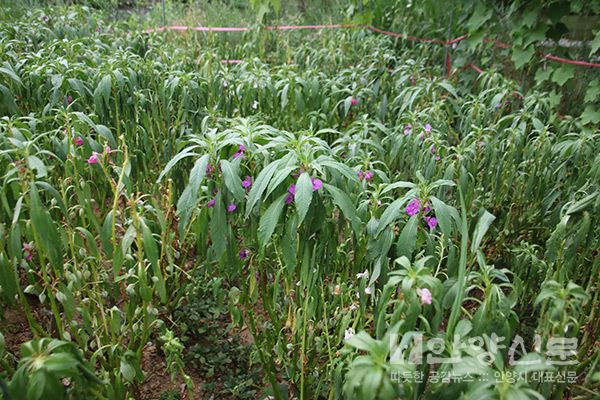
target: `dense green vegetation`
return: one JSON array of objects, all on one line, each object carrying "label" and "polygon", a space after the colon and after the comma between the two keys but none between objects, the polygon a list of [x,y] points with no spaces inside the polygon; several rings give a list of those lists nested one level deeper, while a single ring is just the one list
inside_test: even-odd
[{"label": "dense green vegetation", "polygon": [[[560,1],[491,8],[468,3],[455,6],[452,32],[468,31],[473,38],[454,48],[396,39],[361,28],[280,32],[263,29],[264,24],[355,21],[416,35],[447,38],[448,13],[430,1],[408,7],[401,1],[325,2],[320,14],[314,1],[280,5],[272,1],[216,2],[204,8],[167,1],[168,24],[253,25],[252,31],[229,33],[174,32],[144,33],[145,28],[161,26],[162,9],[153,3],[65,5],[51,7],[4,5],[0,20],[0,290],[3,312],[0,322],[0,392],[5,399],[256,398],[322,399],[471,398],[483,399],[594,398],[600,389],[599,352],[600,145],[596,101],[600,93],[597,71],[527,58],[537,26],[559,26],[551,17],[526,19],[531,6],[549,13]],[[503,49],[475,39],[503,31],[499,14],[522,28],[520,48]],[[446,50],[453,51],[453,70],[447,75],[444,62]],[[482,73],[461,67],[473,62],[484,68]]]}]

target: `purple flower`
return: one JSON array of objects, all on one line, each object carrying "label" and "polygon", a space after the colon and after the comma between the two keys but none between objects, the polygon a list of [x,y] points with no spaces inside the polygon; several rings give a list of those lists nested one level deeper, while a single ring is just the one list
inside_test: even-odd
[{"label": "purple flower", "polygon": [[430,124],[426,124],[424,127],[425,132],[430,133],[432,129],[432,126]]},{"label": "purple flower", "polygon": [[96,152],[93,152],[91,156],[88,158],[87,163],[90,164],[97,164],[99,161],[98,156],[100,155]]},{"label": "purple flower", "polygon": [[436,218],[434,217],[424,217],[425,220],[430,229],[432,230],[436,228],[437,224],[438,223]]},{"label": "purple flower", "polygon": [[418,198],[414,198],[407,206],[405,210],[408,215],[412,217],[420,211],[420,202]]},{"label": "purple flower", "polygon": [[404,133],[405,135],[409,135],[410,134],[412,129],[412,125],[410,124],[409,124],[404,127]]},{"label": "purple flower", "polygon": [[245,146],[241,144],[239,145],[239,149],[235,154],[234,152],[233,158],[236,159],[243,156],[243,155],[246,150]]},{"label": "purple flower", "polygon": [[237,208],[236,204],[232,203],[230,203],[227,207],[227,211],[230,213],[234,212]]},{"label": "purple flower", "polygon": [[46,15],[45,14],[42,18],[42,19],[44,22],[48,22],[49,21],[49,17]]},{"label": "purple flower", "polygon": [[209,163],[207,163],[205,171],[206,175],[211,175],[214,171],[214,167]]},{"label": "purple flower", "polygon": [[323,187],[323,183],[320,179],[316,178],[311,178],[312,185],[313,191],[316,191],[322,188]]},{"label": "purple flower", "polygon": [[292,177],[297,179],[303,172],[304,174],[304,171],[301,167],[298,171],[293,173],[292,176]]},{"label": "purple flower", "polygon": [[421,132],[419,136],[419,138],[422,142],[424,140],[425,136],[423,132]]},{"label": "purple flower", "polygon": [[214,198],[210,200],[209,200],[207,204],[207,208],[211,208],[216,204],[216,200]]},{"label": "purple flower", "polygon": [[358,170],[358,176],[359,180],[363,180],[370,181],[374,175],[371,171],[367,170],[363,172],[361,169],[359,172]]},{"label": "purple flower", "polygon": [[72,97],[70,95],[66,97],[66,101],[67,105],[70,105],[72,101]]},{"label": "purple flower", "polygon": [[288,194],[285,200],[285,204],[291,204],[293,201],[295,197],[295,193],[296,185],[292,183],[288,189]]},{"label": "purple flower", "polygon": [[252,185],[252,177],[248,176],[246,176],[246,177],[242,182],[242,187],[246,189],[250,188]]},{"label": "purple flower", "polygon": [[239,256],[241,260],[243,260],[247,258],[249,256],[250,252],[246,249],[241,249],[239,253]]},{"label": "purple flower", "polygon": [[438,155],[436,155],[435,158],[436,161],[438,161],[442,158]]},{"label": "purple flower", "polygon": [[436,152],[435,144],[434,146],[433,144],[430,148],[430,152],[431,154],[435,154]]},{"label": "purple flower", "polygon": [[431,304],[432,302],[432,295],[429,289],[425,288],[421,289],[422,288],[418,288],[416,291],[418,296],[419,296],[422,304]]}]

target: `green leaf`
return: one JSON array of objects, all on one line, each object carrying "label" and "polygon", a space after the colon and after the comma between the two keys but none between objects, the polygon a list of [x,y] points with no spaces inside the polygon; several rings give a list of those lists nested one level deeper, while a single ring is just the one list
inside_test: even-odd
[{"label": "green leaf", "polygon": [[467,23],[467,27],[468,27],[470,31],[476,31],[481,27],[491,18],[492,14],[492,8],[487,6],[482,3],[474,3],[477,4],[470,18]]},{"label": "green leaf", "polygon": [[[0,252],[0,285],[2,298],[10,305],[14,304],[17,293],[18,285],[17,276],[15,268],[8,260],[4,253],[5,252]],[[1,351],[0,354],[1,357]]]},{"label": "green leaf", "polygon": [[312,181],[308,173],[304,171],[300,176],[297,182],[296,187],[295,200],[294,200],[299,217],[299,225],[303,221],[307,213],[311,203],[313,195]]},{"label": "green leaf", "polygon": [[600,47],[600,28],[597,32],[596,30],[595,36],[592,42],[591,43],[591,49],[589,55],[590,57],[594,55],[598,50]]},{"label": "green leaf", "polygon": [[36,171],[36,178],[41,178],[47,176],[47,170],[42,160],[37,157],[32,155],[27,157],[27,163],[29,168]]},{"label": "green leaf", "polygon": [[486,209],[480,217],[475,228],[473,235],[473,240],[471,244],[471,252],[474,253],[479,249],[483,237],[487,231],[491,224],[495,219],[496,217],[490,213]]},{"label": "green leaf", "polygon": [[550,77],[554,70],[555,69],[551,67],[543,68],[541,67],[536,70],[535,79],[536,83],[539,84],[550,79]]},{"label": "green leaf", "polygon": [[156,182],[159,183],[166,174],[181,160],[186,157],[198,155],[198,154],[192,152],[199,146],[191,146],[186,148],[179,153],[172,159],[168,163],[160,174]]},{"label": "green leaf", "polygon": [[215,198],[215,205],[213,208],[213,214],[211,219],[210,217],[210,230],[212,245],[218,259],[222,256],[226,250],[228,240],[228,227],[226,213],[222,198],[222,194],[218,193]]},{"label": "green leaf", "polygon": [[329,192],[332,197],[333,201],[340,209],[346,218],[351,222],[353,229],[357,236],[360,235],[361,227],[361,222],[356,213],[356,209],[352,201],[346,193],[337,188],[333,186],[328,184],[324,184],[324,188]]},{"label": "green leaf", "polygon": [[533,46],[530,46],[524,49],[515,46],[513,49],[512,60],[515,64],[515,67],[518,69],[522,68],[525,65],[530,61],[535,51]]},{"label": "green leaf", "polygon": [[574,77],[574,67],[569,65],[562,65],[562,66],[556,69],[552,75],[552,81],[556,83],[561,86],[566,82],[573,77]]},{"label": "green leaf", "polygon": [[62,248],[61,237],[49,214],[43,206],[40,199],[35,182],[30,185],[30,211],[32,224],[37,234],[38,239],[44,252],[48,257],[53,266],[62,271],[63,262],[62,257]]},{"label": "green leaf", "polygon": [[196,161],[191,171],[188,184],[184,190],[177,203],[177,212],[180,217],[179,227],[180,231],[180,236],[184,237],[184,233],[194,208],[198,202],[198,194],[201,183],[204,178],[209,158],[208,154],[204,155]]},{"label": "green leaf", "polygon": [[102,100],[107,107],[111,95],[112,81],[110,74],[106,74],[99,83],[95,91],[94,92],[94,96],[95,100]]},{"label": "green leaf", "polygon": [[226,186],[229,190],[239,202],[243,202],[245,194],[241,181],[240,177],[234,171],[234,170],[230,162],[226,160],[221,160],[220,164],[225,183]]},{"label": "green leaf", "polygon": [[596,107],[593,105],[587,105],[583,113],[581,115],[581,123],[584,125],[591,123],[595,124],[600,123],[600,109]]},{"label": "green leaf", "polygon": [[452,220],[458,220],[459,218],[458,212],[453,208],[447,205],[443,202],[434,196],[430,197],[435,213],[435,216],[439,223],[442,233],[447,237],[452,237]]},{"label": "green leaf", "polygon": [[6,74],[8,77],[21,86],[23,86],[23,84],[20,78],[19,77],[10,66],[8,63],[4,63],[4,67],[0,67],[0,72]]},{"label": "green leaf", "polygon": [[144,252],[150,263],[153,269],[153,273],[156,278],[158,278],[156,285],[160,298],[163,303],[166,303],[167,297],[165,282],[159,264],[159,252],[157,244],[153,236],[151,231],[145,222],[146,221],[142,221],[143,241]]},{"label": "green leaf", "polygon": [[404,205],[412,195],[412,191],[409,191],[406,195],[392,202],[384,211],[381,216],[376,234],[378,234],[383,231],[386,227],[394,221],[400,216],[401,210]]},{"label": "green leaf", "polygon": [[594,79],[589,83],[588,88],[585,95],[584,102],[587,103],[595,103],[598,98],[600,94],[600,79]]},{"label": "green leaf", "polygon": [[399,237],[396,245],[397,251],[397,256],[405,256],[410,259],[416,245],[417,233],[417,228],[420,216],[421,215],[417,214],[412,216],[404,227]]},{"label": "green leaf", "polygon": [[60,194],[56,189],[46,182],[40,181],[35,181],[35,185],[47,192],[55,199],[65,218],[68,219],[69,217],[66,206]]},{"label": "green leaf", "polygon": [[361,331],[350,338],[345,342],[350,346],[359,350],[370,352],[376,344],[375,339],[371,338],[365,331]]},{"label": "green leaf", "polygon": [[246,210],[246,217],[248,217],[252,211],[255,206],[261,198],[262,195],[274,174],[278,169],[280,164],[280,160],[276,160],[268,165],[260,172],[253,185],[249,193],[248,198]]},{"label": "green leaf", "polygon": [[131,382],[135,379],[136,373],[135,368],[124,359],[122,357],[120,364],[120,372],[125,379],[126,381]]},{"label": "green leaf", "polygon": [[260,220],[258,231],[258,237],[260,245],[263,247],[267,245],[272,235],[281,215],[287,194],[283,194],[278,198],[270,205],[262,216]]}]

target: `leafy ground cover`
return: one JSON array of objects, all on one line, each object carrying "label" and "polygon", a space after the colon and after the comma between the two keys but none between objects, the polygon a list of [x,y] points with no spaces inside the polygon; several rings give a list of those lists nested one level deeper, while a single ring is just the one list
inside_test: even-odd
[{"label": "leafy ground cover", "polygon": [[[526,88],[497,70],[445,74],[442,63],[444,47],[404,42],[361,29],[281,33],[258,28],[235,36],[196,32],[143,34],[144,19],[112,15],[86,6],[45,8],[5,8],[0,27],[0,171],[0,286],[4,312],[0,324],[0,387],[6,399],[159,398],[433,398],[594,398],[599,388],[598,314],[600,141],[597,126],[584,115],[569,116],[542,85]],[[156,22],[157,7],[147,14]]]}]

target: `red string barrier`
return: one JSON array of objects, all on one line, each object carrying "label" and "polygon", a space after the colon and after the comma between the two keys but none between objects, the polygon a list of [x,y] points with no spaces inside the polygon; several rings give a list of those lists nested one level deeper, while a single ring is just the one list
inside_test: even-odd
[{"label": "red string barrier", "polygon": [[[428,43],[446,45],[451,45],[462,41],[468,38],[467,34],[448,40],[441,40],[429,38],[418,37],[400,33],[383,30],[373,26],[369,25],[335,24],[325,24],[321,25],[290,25],[266,26],[265,29],[274,31],[295,30],[308,30],[329,29],[352,28],[365,28],[371,31],[390,36],[407,40]],[[248,31],[254,29],[249,27],[214,27],[198,26],[194,27],[177,25],[157,28],[151,28],[144,31],[144,33],[152,33],[163,32],[168,30],[175,31],[188,31],[186,30],[213,32],[233,32]],[[544,54],[542,58],[551,61],[586,67],[595,67],[600,68],[600,64],[585,61],[568,59],[548,54]],[[484,38],[484,42],[488,43],[492,43],[497,47],[509,50],[512,46],[499,40],[491,38]],[[467,67],[471,67],[479,73],[483,72],[480,68],[468,63]],[[447,66],[450,61],[450,55],[445,61]],[[229,63],[229,61],[224,62]]]}]

